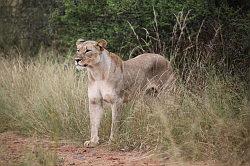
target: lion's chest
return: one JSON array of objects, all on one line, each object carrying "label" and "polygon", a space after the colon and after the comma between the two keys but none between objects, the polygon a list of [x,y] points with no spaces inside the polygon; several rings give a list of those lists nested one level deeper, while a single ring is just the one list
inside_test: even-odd
[{"label": "lion's chest", "polygon": [[117,97],[115,90],[110,84],[105,81],[94,81],[96,82],[92,82],[92,84],[88,86],[88,95],[89,99],[94,100],[103,100],[109,103],[113,103],[114,101]]}]

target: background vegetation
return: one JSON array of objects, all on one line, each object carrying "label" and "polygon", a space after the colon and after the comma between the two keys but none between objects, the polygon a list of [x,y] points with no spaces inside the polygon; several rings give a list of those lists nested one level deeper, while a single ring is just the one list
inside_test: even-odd
[{"label": "background vegetation", "polygon": [[[116,150],[123,149],[127,151],[135,149],[144,151],[155,150],[169,154],[177,159],[208,160],[217,160],[235,165],[243,164],[248,162],[249,146],[249,111],[247,103],[246,86],[236,78],[214,74],[211,69],[202,92],[194,92],[189,90],[188,86],[180,82],[174,90],[160,95],[158,99],[152,99],[144,101],[139,91],[137,99],[130,102],[125,108],[119,136],[111,147]],[[0,131],[12,130],[19,131],[24,134],[30,135],[34,134],[44,136],[56,140],[63,138],[66,139],[71,139],[82,142],[88,139],[89,135],[89,126],[88,103],[86,91],[87,87],[84,73],[76,73],[73,66],[64,71],[64,64],[41,59],[26,63],[21,57],[16,59],[1,59],[0,64],[0,118],[1,126]],[[111,121],[111,112],[107,106],[100,133],[101,142],[107,142],[109,137]],[[50,55],[46,54],[41,54],[42,57]]]},{"label": "background vegetation", "polygon": [[[108,40],[110,50],[120,54],[125,58],[133,57],[140,53],[149,51],[163,54],[169,58],[172,57],[177,66],[183,68],[183,64],[189,61],[200,59],[205,61],[207,65],[215,65],[221,71],[245,76],[247,72],[249,59],[248,52],[248,33],[250,22],[249,5],[248,0],[211,0],[182,1],[168,0],[125,0],[121,1],[117,0],[59,0],[55,1],[49,0],[44,1],[30,0],[2,0],[0,5],[1,7],[1,29],[0,50],[5,51],[16,47],[21,51],[30,52],[30,55],[36,56],[42,44],[43,46],[55,48],[65,54],[68,48],[74,49],[74,43],[80,37],[93,40],[104,38]],[[179,18],[179,22],[176,20],[182,10],[185,17],[188,12],[188,17]],[[173,55],[171,51],[178,44],[177,55]],[[200,53],[196,55],[191,54],[199,47]],[[190,42],[190,39],[197,39],[195,43]],[[184,55],[190,55],[186,59]]]},{"label": "background vegetation", "polygon": [[[85,73],[77,73],[72,66],[75,41],[79,38],[93,40],[104,38],[109,42],[108,49],[127,59],[144,52],[152,52],[159,53],[167,57],[175,67],[179,80],[177,87],[167,94],[162,94],[159,100],[152,100],[149,104],[141,99],[133,101],[126,106],[120,136],[112,146],[115,150],[121,148],[126,150],[137,149],[149,150],[156,149],[176,157],[197,160],[218,160],[235,165],[243,164],[249,162],[249,135],[250,117],[247,90],[249,85],[247,81],[249,62],[249,41],[250,9],[248,1],[221,0],[213,1],[204,0],[188,1],[164,0],[121,0],[59,0],[55,1],[49,0],[44,1],[28,0],[2,0],[0,4],[0,115],[0,131],[17,130],[27,134],[36,133],[56,139],[65,138],[83,141],[88,139],[89,133]],[[108,140],[110,120],[110,113],[108,110],[102,123],[101,136],[103,142]]]}]

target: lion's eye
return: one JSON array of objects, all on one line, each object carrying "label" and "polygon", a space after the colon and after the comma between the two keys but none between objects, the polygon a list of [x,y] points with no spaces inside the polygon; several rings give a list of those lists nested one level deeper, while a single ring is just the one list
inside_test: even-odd
[{"label": "lion's eye", "polygon": [[81,51],[79,50],[81,49],[77,49],[77,52]]},{"label": "lion's eye", "polygon": [[92,51],[88,49],[86,50],[86,54],[87,52]]}]

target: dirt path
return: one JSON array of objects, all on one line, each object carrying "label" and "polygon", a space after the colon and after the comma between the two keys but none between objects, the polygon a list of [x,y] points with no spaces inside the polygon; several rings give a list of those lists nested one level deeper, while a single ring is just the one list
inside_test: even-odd
[{"label": "dirt path", "polygon": [[69,142],[64,141],[60,141],[60,143],[56,143],[48,140],[43,139],[43,140],[33,138],[29,138],[22,136],[16,134],[12,132],[5,132],[0,134],[0,165],[6,166],[11,165],[18,165],[22,164],[31,165],[54,165],[73,166],[77,165],[90,166],[115,166],[122,165],[122,166],[159,165],[217,165],[213,163],[187,163],[173,162],[167,157],[159,159],[155,156],[147,154],[142,154],[138,152],[133,152],[111,151],[105,146],[100,146],[96,148],[84,148],[80,145],[73,144]]}]

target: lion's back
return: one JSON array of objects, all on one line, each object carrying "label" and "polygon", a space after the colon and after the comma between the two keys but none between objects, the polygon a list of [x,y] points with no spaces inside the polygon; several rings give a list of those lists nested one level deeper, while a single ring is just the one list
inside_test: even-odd
[{"label": "lion's back", "polygon": [[143,85],[147,84],[150,80],[156,84],[155,86],[160,86],[169,80],[172,74],[173,76],[173,71],[169,61],[164,57],[158,54],[146,53],[144,54],[139,55],[136,57],[128,60],[124,62],[124,66],[125,78],[129,85],[134,85],[134,82],[136,82]]}]

